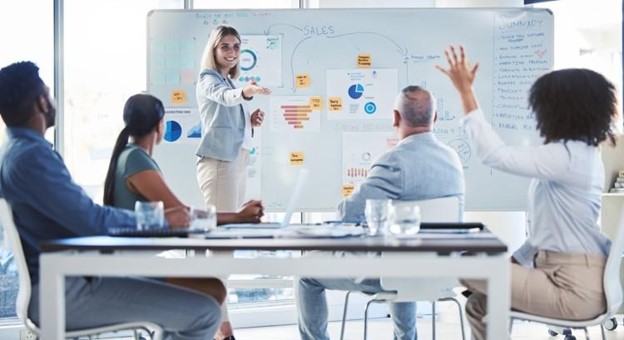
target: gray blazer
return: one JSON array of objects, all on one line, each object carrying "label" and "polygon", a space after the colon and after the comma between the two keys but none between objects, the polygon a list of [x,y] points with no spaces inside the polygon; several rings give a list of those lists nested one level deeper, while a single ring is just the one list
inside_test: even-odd
[{"label": "gray blazer", "polygon": [[195,154],[200,157],[208,157],[225,161],[233,161],[238,157],[243,141],[246,124],[250,124],[250,115],[242,103],[246,101],[242,94],[242,88],[237,90],[231,80],[224,78],[217,70],[205,69],[200,74],[196,89],[196,94],[201,120],[202,137]]},{"label": "gray blazer", "polygon": [[339,210],[342,220],[346,222],[364,222],[365,199],[421,200],[454,196],[459,198],[461,211],[463,211],[465,186],[462,165],[456,151],[439,141],[432,132],[411,135],[402,140],[394,147],[378,157],[372,165],[368,176],[356,191],[339,205]]}]

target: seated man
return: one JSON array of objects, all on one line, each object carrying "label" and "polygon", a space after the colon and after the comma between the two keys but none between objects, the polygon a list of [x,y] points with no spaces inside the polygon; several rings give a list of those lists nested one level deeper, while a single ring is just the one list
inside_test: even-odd
[{"label": "seated man", "polygon": [[[397,96],[392,124],[398,131],[400,141],[397,145],[380,156],[372,165],[369,175],[359,188],[348,198],[341,202],[339,209],[344,222],[364,222],[365,199],[420,200],[454,196],[459,198],[462,211],[464,196],[464,179],[462,167],[458,155],[453,149],[440,142],[433,134],[433,125],[437,116],[434,97],[429,91],[417,86],[408,86]],[[325,294],[325,289],[340,290],[352,290],[373,293],[382,291],[379,278],[368,278],[361,280],[349,279],[300,278],[296,291],[299,310],[299,329],[302,340],[322,340],[329,339],[327,331],[327,304]],[[394,325],[394,339],[407,340],[416,339],[416,302],[407,303],[392,303],[390,307]]]},{"label": "seated man", "polygon": [[[49,89],[39,77],[38,67],[31,62],[19,62],[0,69],[0,114],[8,129],[8,138],[0,165],[0,195],[10,203],[13,211],[15,223],[21,238],[32,282],[32,295],[27,316],[36,323],[40,322],[39,299],[39,267],[40,241],[70,237],[107,235],[107,228],[122,227],[134,227],[136,223],[135,215],[131,211],[96,205],[72,179],[59,154],[54,151],[44,137],[45,131],[55,123],[55,107],[49,94]],[[223,285],[215,288],[213,293],[203,294],[164,283],[142,278],[112,277],[72,277],[65,280],[66,324],[68,330],[87,328],[125,322],[148,321],[161,325],[167,339],[213,339],[220,322],[220,306],[226,295]],[[176,221],[188,221],[188,212],[182,209],[166,216],[170,224],[176,227]]]}]

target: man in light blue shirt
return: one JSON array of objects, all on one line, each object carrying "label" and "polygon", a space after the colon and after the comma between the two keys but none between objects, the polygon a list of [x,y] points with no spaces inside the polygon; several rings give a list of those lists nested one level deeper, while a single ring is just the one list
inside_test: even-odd
[{"label": "man in light blue shirt", "polygon": [[[49,94],[49,89],[39,77],[37,66],[30,62],[19,62],[0,69],[0,115],[7,126],[9,141],[4,147],[0,168],[0,196],[6,199],[12,207],[15,223],[22,241],[32,285],[32,296],[29,304],[28,317],[37,324],[40,320],[39,305],[39,256],[41,251],[40,243],[46,240],[71,237],[106,235],[108,228],[135,227],[137,219],[131,211],[96,205],[72,179],[61,157],[44,138],[45,131],[55,123],[55,107]],[[124,322],[147,321],[162,325],[167,339],[191,340],[212,339],[220,322],[220,304],[224,296],[215,298],[161,282],[146,279],[117,277],[72,277],[66,279],[65,297],[66,301],[66,326],[68,330],[94,327]]]},{"label": "man in light blue shirt", "polygon": [[[457,154],[453,149],[439,141],[433,133],[433,125],[437,116],[434,97],[429,91],[417,86],[408,86],[397,96],[393,118],[393,126],[397,129],[400,141],[397,145],[380,156],[372,165],[368,177],[354,193],[340,204],[339,209],[343,222],[364,222],[364,208],[366,199],[420,200],[446,197],[458,197],[463,212],[465,186],[462,166]],[[302,340],[329,340],[327,329],[327,304],[325,296],[325,289],[340,290],[350,290],[374,293],[382,291],[379,278],[353,279],[337,279],[301,278],[298,283],[297,296],[299,311],[299,329]],[[407,303],[391,303],[390,308],[394,325],[394,340],[413,340],[417,338],[416,329],[416,302]]]}]

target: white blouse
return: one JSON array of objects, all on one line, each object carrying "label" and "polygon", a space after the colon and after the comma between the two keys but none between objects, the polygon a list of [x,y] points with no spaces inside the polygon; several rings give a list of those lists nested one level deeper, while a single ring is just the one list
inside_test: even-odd
[{"label": "white blouse", "polygon": [[604,166],[598,148],[579,141],[555,142],[533,147],[512,147],[505,144],[486,120],[480,108],[469,113],[463,121],[463,125],[479,157],[485,165],[516,175],[533,178],[528,191],[529,236],[524,245],[513,254],[514,258],[521,264],[532,266],[534,257],[539,250],[569,253],[587,253],[607,256],[610,248],[610,240],[600,232],[597,223],[601,206],[601,197],[604,180]]}]

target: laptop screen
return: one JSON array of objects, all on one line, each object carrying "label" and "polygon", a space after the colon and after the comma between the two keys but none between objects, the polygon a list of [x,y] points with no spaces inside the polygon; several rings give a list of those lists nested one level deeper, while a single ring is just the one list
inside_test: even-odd
[{"label": "laptop screen", "polygon": [[288,203],[285,215],[281,223],[281,226],[284,227],[291,223],[290,222],[292,215],[295,210],[299,205],[303,192],[304,187],[309,175],[309,170],[306,168],[301,168],[294,183],[293,187]]}]

